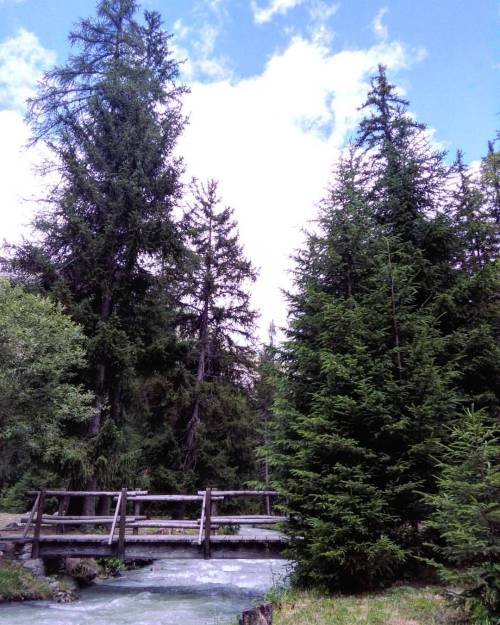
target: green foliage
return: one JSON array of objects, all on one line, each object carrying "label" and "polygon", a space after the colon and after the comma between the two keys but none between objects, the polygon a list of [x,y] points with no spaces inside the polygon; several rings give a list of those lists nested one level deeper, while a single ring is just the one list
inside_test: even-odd
[{"label": "green foliage", "polygon": [[51,593],[47,580],[37,578],[21,566],[16,565],[12,565],[6,562],[0,562],[0,603],[7,601],[17,601],[39,599],[46,599],[50,597]]},{"label": "green foliage", "polygon": [[[417,558],[423,554],[428,508],[420,493],[435,493],[436,458],[440,458],[449,433],[448,426],[456,421],[464,406],[475,400],[494,416],[498,416],[498,319],[498,267],[491,252],[490,215],[480,191],[472,191],[463,170],[457,179],[456,194],[448,195],[449,177],[441,155],[428,144],[423,124],[416,123],[380,68],[369,93],[356,147],[347,150],[335,173],[334,182],[320,208],[317,225],[296,257],[294,291],[289,295],[290,323],[280,357],[282,373],[275,402],[270,441],[263,453],[270,459],[274,483],[286,499],[286,508],[290,515],[291,556],[298,561],[297,582],[333,589],[357,590],[386,584],[401,576],[417,572]],[[485,234],[481,262],[470,262],[479,231]]]},{"label": "green foliage", "polygon": [[[73,319],[82,325],[87,339],[88,368],[82,379],[96,397],[95,408],[87,428],[94,472],[87,486],[121,484],[137,475],[137,453],[131,453],[127,440],[149,408],[143,404],[148,395],[143,380],[154,372],[172,379],[176,372],[176,355],[158,353],[172,345],[177,352],[175,326],[178,306],[170,272],[180,266],[183,244],[172,215],[181,193],[182,160],[172,154],[184,123],[179,100],[186,89],[178,84],[179,64],[172,59],[168,33],[164,31],[159,13],[148,11],[139,19],[135,0],[99,1],[95,18],[81,20],[70,36],[73,52],[64,65],[47,72],[30,104],[29,120],[33,130],[33,142],[44,142],[50,150],[59,176],[35,222],[37,242],[21,244],[16,250],[11,264],[18,277],[61,301]],[[107,419],[114,422],[104,430]]]},{"label": "green foliage", "polygon": [[87,447],[81,442],[80,433],[90,418],[92,395],[75,382],[75,376],[85,365],[85,343],[81,328],[65,315],[61,306],[43,297],[27,293],[20,287],[14,287],[4,280],[0,284],[0,485],[4,507],[11,509],[22,508],[26,489],[49,484],[61,484],[73,479],[85,479],[90,471]]},{"label": "green foliage", "polygon": [[256,313],[251,309],[249,287],[257,276],[240,243],[233,208],[220,206],[216,180],[209,180],[205,185],[194,179],[191,188],[193,199],[183,223],[191,260],[183,293],[184,313],[181,327],[183,334],[192,341],[193,349],[191,354],[195,368],[192,394],[189,400],[185,430],[184,483],[199,485],[196,474],[203,476],[203,481],[213,484],[237,485],[254,475],[255,419],[249,399],[254,366],[252,344]]},{"label": "green foliage", "polygon": [[499,624],[500,601],[500,430],[497,423],[491,425],[481,411],[466,411],[464,418],[452,427],[448,444],[442,446],[439,463],[438,493],[425,497],[432,510],[428,525],[438,531],[441,542],[435,547],[439,559],[435,564],[443,581],[458,589],[451,596],[470,613],[472,622],[478,625]]},{"label": "green foliage", "polygon": [[97,561],[98,565],[104,569],[106,575],[111,576],[118,576],[123,569],[124,565],[123,561],[115,558],[99,558]]}]

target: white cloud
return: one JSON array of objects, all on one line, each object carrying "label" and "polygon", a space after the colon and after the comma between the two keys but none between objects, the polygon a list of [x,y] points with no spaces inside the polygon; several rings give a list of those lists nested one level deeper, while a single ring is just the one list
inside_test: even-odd
[{"label": "white cloud", "polygon": [[[289,287],[290,255],[302,240],[301,230],[315,215],[315,203],[320,199],[329,180],[331,168],[346,138],[358,121],[358,108],[366,94],[369,78],[380,62],[386,64],[391,71],[403,69],[416,59],[398,42],[381,41],[370,48],[333,53],[328,46],[312,37],[294,37],[285,50],[271,57],[260,74],[244,79],[212,78],[209,83],[199,68],[195,68],[191,94],[186,97],[185,111],[191,118],[178,147],[188,165],[188,175],[220,178],[220,191],[224,201],[235,208],[247,254],[260,269],[260,276],[255,288],[254,303],[262,312],[263,336],[271,318],[283,325],[285,319],[285,305],[279,289]],[[30,220],[34,206],[24,199],[42,194],[42,182],[31,169],[42,158],[39,150],[22,150],[30,133],[22,118],[21,108],[23,96],[30,93],[43,66],[53,59],[52,53],[43,49],[33,35],[22,31],[16,35],[20,54],[16,60],[12,39],[0,45],[0,77],[6,88],[10,110],[0,111],[0,170],[3,176],[0,191],[0,239],[17,239]],[[199,40],[198,55],[207,59],[213,54],[217,34],[207,30]],[[186,33],[184,24],[178,23],[176,31],[188,38],[180,41],[193,47],[192,32]],[[21,67],[24,78],[20,80],[5,67]]]},{"label": "white cloud", "polygon": [[381,42],[371,48],[333,53],[315,40],[295,37],[284,52],[273,55],[260,75],[235,81],[223,80],[207,83],[195,82],[186,101],[186,111],[190,116],[190,122],[180,142],[179,150],[186,158],[190,175],[220,178],[220,192],[224,201],[235,208],[247,254],[260,269],[260,276],[254,291],[254,303],[262,312],[263,334],[272,318],[282,325],[285,320],[285,305],[279,289],[289,287],[289,256],[302,240],[301,230],[315,215],[315,203],[320,199],[329,180],[331,168],[346,138],[358,121],[358,108],[365,98],[370,76],[381,62],[393,71],[406,67],[413,59],[412,55],[398,42]]},{"label": "white cloud", "polygon": [[303,3],[305,0],[270,0],[268,5],[264,7],[261,7],[256,0],[251,0],[251,6],[255,22],[259,24],[263,24],[270,21],[276,14],[285,14],[290,10]]},{"label": "white cloud", "polygon": [[387,26],[383,23],[383,19],[385,15],[388,11],[388,7],[382,7],[379,11],[375,17],[372,24],[375,35],[380,39],[385,41],[388,37],[388,30]]},{"label": "white cloud", "polygon": [[25,147],[31,133],[23,118],[25,107],[25,100],[33,94],[37,81],[41,78],[43,71],[55,61],[54,53],[43,48],[35,35],[21,28],[13,37],[0,44],[0,110],[0,135],[2,139],[0,150],[0,170],[2,174],[2,184],[0,190],[0,240],[18,240],[29,224],[33,214],[32,198],[41,194],[44,183],[34,172],[34,167],[41,163],[43,150],[39,147],[29,149]]},{"label": "white cloud", "polygon": [[217,41],[221,31],[221,26],[206,22],[198,27],[188,27],[179,19],[173,24],[173,31],[175,36],[173,44],[173,51],[176,58],[185,60],[181,68],[184,79],[190,82],[194,80],[205,79],[218,80],[231,77],[232,72],[229,60],[225,56],[216,54],[215,50]]},{"label": "white cloud", "polygon": [[24,109],[26,99],[32,95],[37,81],[41,78],[43,71],[53,64],[55,60],[54,53],[42,47],[38,39],[33,33],[20,29],[17,34],[0,44],[0,106],[18,110]]}]

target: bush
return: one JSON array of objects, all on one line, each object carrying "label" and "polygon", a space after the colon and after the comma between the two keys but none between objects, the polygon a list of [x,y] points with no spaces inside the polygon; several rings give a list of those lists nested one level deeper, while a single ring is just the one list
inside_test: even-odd
[{"label": "bush", "polygon": [[500,623],[500,503],[500,472],[498,462],[500,458],[499,425],[488,425],[482,412],[472,410],[466,412],[463,420],[452,428],[449,445],[443,447],[443,458],[439,463],[441,473],[438,479],[438,494],[425,497],[433,509],[429,525],[439,532],[441,543],[435,546],[437,557],[433,563],[437,568],[442,580],[456,588],[451,594],[455,603],[460,604],[470,614],[471,622],[477,625],[491,625]]}]

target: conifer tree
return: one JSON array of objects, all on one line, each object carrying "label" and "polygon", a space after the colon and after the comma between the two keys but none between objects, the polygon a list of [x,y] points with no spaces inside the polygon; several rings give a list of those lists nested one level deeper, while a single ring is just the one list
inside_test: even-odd
[{"label": "conifer tree", "polygon": [[[57,173],[58,180],[47,200],[47,207],[35,220],[39,243],[27,243],[16,250],[14,265],[18,273],[61,301],[89,338],[87,381],[97,400],[87,434],[95,443],[95,467],[103,482],[107,468],[118,474],[119,460],[127,460],[126,453],[111,459],[100,451],[99,437],[106,427],[106,445],[123,430],[139,365],[148,360],[146,355],[165,333],[172,332],[172,302],[159,277],[176,264],[180,246],[172,212],[180,194],[181,160],[172,154],[184,123],[179,104],[184,88],[178,85],[179,65],[172,57],[168,38],[158,13],[145,11],[143,21],[138,20],[136,0],[99,0],[96,18],[81,20],[69,38],[75,50],[65,64],[48,72],[30,106],[29,118],[33,131],[33,142],[45,142],[54,156],[48,167]],[[97,472],[87,485],[93,488],[98,477]]]},{"label": "conifer tree", "polygon": [[184,468],[192,471],[196,467],[206,477],[235,484],[238,480],[236,469],[251,463],[252,447],[249,437],[252,429],[252,417],[248,399],[253,367],[253,330],[256,314],[251,308],[248,287],[257,276],[250,262],[245,258],[236,228],[233,208],[221,208],[215,179],[204,184],[194,179],[191,187],[193,200],[184,222],[187,244],[192,253],[192,264],[187,276],[184,303],[186,311],[182,326],[184,334],[195,341],[194,358],[196,368],[194,389],[185,432],[185,447]]},{"label": "conifer tree", "polygon": [[442,290],[454,282],[451,254],[455,242],[448,218],[437,214],[446,171],[441,156],[426,144],[424,127],[412,120],[381,68],[367,100],[367,117],[361,122],[358,145],[364,152],[351,151],[339,165],[331,191],[321,207],[317,232],[312,233],[296,260],[295,292],[289,296],[291,321],[283,356],[284,374],[270,450],[278,488],[285,493],[292,516],[292,550],[299,563],[299,579],[336,588],[352,589],[389,582],[404,568],[410,571],[421,542],[420,529],[426,510],[419,493],[434,489],[433,455],[445,431],[444,425],[455,418],[460,401],[454,387],[457,376],[456,358],[450,356],[437,306]]},{"label": "conifer tree", "polygon": [[448,210],[452,220],[455,233],[456,253],[454,257],[455,279],[451,289],[443,295],[439,308],[443,324],[449,334],[449,357],[458,357],[461,363],[457,385],[460,389],[466,406],[474,405],[478,409],[485,408],[491,416],[499,416],[500,390],[500,310],[498,304],[498,294],[500,290],[499,235],[500,230],[496,221],[495,162],[495,153],[490,142],[488,155],[483,160],[480,172],[470,169],[464,162],[462,152],[458,153],[453,169],[455,181]]},{"label": "conifer tree", "polygon": [[493,425],[482,411],[467,410],[464,416],[452,428],[449,443],[443,447],[439,464],[438,492],[426,498],[433,509],[428,524],[439,532],[441,541],[436,547],[438,561],[433,563],[437,568],[443,581],[456,589],[451,597],[469,612],[472,623],[479,625],[496,625],[500,608],[500,432],[497,420]]}]

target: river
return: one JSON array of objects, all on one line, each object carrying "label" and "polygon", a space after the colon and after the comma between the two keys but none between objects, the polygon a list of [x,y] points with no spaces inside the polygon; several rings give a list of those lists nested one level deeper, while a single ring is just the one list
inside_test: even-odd
[{"label": "river", "polygon": [[79,601],[69,604],[59,604],[46,601],[38,601],[0,605],[0,625],[228,625],[234,621],[239,613],[261,601],[270,588],[284,578],[289,568],[288,563],[282,560],[215,560],[159,560],[143,568],[124,572],[121,577],[101,581],[83,590]]}]

